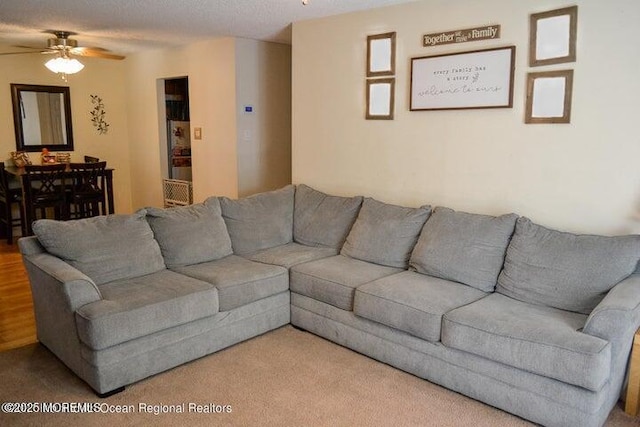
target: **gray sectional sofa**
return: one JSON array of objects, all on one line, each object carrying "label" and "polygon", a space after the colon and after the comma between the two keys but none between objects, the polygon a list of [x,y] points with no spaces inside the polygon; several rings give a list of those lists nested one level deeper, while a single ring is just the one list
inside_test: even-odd
[{"label": "gray sectional sofa", "polygon": [[99,394],[106,395],[134,382],[289,323],[405,371],[542,425],[602,426],[624,386],[633,334],[640,325],[640,274],[635,273],[640,257],[640,235],[607,237],[578,235],[547,229],[513,213],[496,217],[425,206],[414,208],[391,205],[370,198],[329,196],[302,184],[237,200],[213,197],[198,205],[167,209],[148,208],[131,215],[117,215],[64,222],[40,219],[34,225],[35,236],[18,241],[32,286],[38,339]]}]

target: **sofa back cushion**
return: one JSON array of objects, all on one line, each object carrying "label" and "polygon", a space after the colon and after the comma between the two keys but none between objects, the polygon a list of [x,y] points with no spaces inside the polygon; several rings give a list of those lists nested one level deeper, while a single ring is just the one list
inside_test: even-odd
[{"label": "sofa back cushion", "polygon": [[437,207],[427,221],[411,256],[410,266],[420,273],[458,282],[474,287],[485,292],[493,292],[500,272],[504,263],[505,253],[514,229],[518,215],[508,214],[497,217],[463,212],[457,212],[449,208]]},{"label": "sofa back cushion", "polygon": [[346,237],[355,221],[361,206],[363,197],[359,196],[353,197],[347,197],[331,196],[300,183],[296,188],[295,194],[293,238],[295,242],[310,246],[340,249],[345,241]]},{"label": "sofa back cushion", "polygon": [[202,204],[176,207],[165,209],[147,208],[147,219],[159,244],[166,266],[171,267],[195,264],[219,259],[232,254],[231,241],[225,224],[222,218],[219,200],[212,196]]},{"label": "sofa back cushion", "polygon": [[519,300],[585,314],[589,314],[613,286],[634,272],[640,259],[640,235],[620,236],[612,237],[588,235],[579,235],[552,230],[533,223],[524,216],[517,220],[515,232],[507,250],[504,268],[499,277],[496,291]]},{"label": "sofa back cushion", "polygon": [[293,224],[294,186],[290,185],[277,190],[257,194],[244,198],[235,200],[224,197],[220,198],[221,211],[230,236],[234,253],[239,254],[246,254],[292,242],[293,236]]},{"label": "sofa back cushion", "polygon": [[357,218],[344,243],[341,254],[354,258],[386,266],[401,268],[407,268],[410,255],[415,245],[421,230],[431,211],[429,206],[414,208],[404,207],[385,203],[369,198],[365,198]]},{"label": "sofa back cushion", "polygon": [[88,276],[98,285],[116,280],[137,277],[163,270],[165,266],[160,249],[151,229],[145,218],[147,211],[143,209],[133,214],[101,216],[71,221],[58,221],[45,219],[36,221],[33,226],[34,233],[44,248],[50,253],[64,260]]}]

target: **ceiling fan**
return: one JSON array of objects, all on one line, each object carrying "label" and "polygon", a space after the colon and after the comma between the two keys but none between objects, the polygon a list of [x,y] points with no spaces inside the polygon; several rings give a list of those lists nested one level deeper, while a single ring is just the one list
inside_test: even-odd
[{"label": "ceiling fan", "polygon": [[0,53],[0,55],[30,54],[34,53],[47,54],[53,54],[57,56],[49,61],[44,65],[53,72],[62,74],[64,80],[67,74],[73,74],[78,72],[85,66],[73,56],[95,57],[106,59],[123,60],[124,56],[111,53],[106,49],[95,47],[86,47],[78,46],[77,41],[68,37],[78,34],[70,31],[48,30],[44,33],[51,33],[56,37],[48,39],[47,47],[42,48],[29,46],[14,46],[19,48],[28,49],[30,51]]}]

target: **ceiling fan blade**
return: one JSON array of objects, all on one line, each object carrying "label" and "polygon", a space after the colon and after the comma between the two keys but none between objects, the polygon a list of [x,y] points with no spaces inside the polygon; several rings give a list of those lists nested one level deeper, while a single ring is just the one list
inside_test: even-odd
[{"label": "ceiling fan blade", "polygon": [[11,47],[13,47],[23,49],[30,49],[30,51],[22,52],[12,52],[2,53],[2,55],[21,54],[35,53],[46,54],[54,54],[59,52],[60,51],[56,50],[45,48],[30,46],[19,45],[15,45]]},{"label": "ceiling fan blade", "polygon": [[70,53],[74,55],[90,57],[94,57],[106,59],[110,59],[121,60],[125,58],[125,56],[109,53],[108,54],[106,49],[99,48],[83,47],[77,47],[70,50]]},{"label": "ceiling fan blade", "polygon": [[14,47],[24,49],[38,50],[42,50],[46,48],[32,46],[18,45],[14,45],[11,47]]},{"label": "ceiling fan blade", "polygon": [[37,53],[44,54],[54,53],[56,52],[42,51],[29,51],[25,52],[8,52],[0,53],[0,55],[9,55],[28,54],[39,54]]}]

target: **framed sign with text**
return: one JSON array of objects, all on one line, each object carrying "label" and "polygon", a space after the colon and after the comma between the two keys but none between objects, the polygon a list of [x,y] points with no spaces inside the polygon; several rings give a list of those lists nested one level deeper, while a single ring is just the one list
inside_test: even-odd
[{"label": "framed sign with text", "polygon": [[479,27],[428,34],[423,35],[423,47],[432,47],[447,44],[462,43],[500,38],[500,25],[489,25],[487,26]]},{"label": "framed sign with text", "polygon": [[483,108],[511,108],[513,101],[513,76],[515,65],[515,46],[504,47],[457,53],[411,58],[410,111],[424,110],[472,109]]}]

